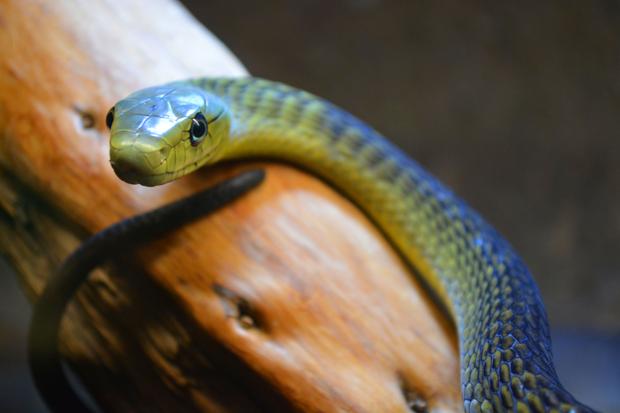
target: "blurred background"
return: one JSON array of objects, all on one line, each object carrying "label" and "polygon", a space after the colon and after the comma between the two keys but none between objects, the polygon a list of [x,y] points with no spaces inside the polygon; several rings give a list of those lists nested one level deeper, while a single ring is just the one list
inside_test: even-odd
[{"label": "blurred background", "polygon": [[[283,81],[327,98],[370,123],[454,189],[504,234],[527,262],[541,288],[551,324],[557,367],[565,385],[579,398],[604,412],[620,412],[620,195],[620,1],[495,2],[343,0],[185,1],[185,6],[234,52],[253,75]],[[15,389],[30,385],[25,366],[24,340],[29,308],[7,266],[0,262],[0,405],[15,411],[43,411],[39,402],[29,397],[27,404]],[[188,59],[197,52],[188,41]]]}]

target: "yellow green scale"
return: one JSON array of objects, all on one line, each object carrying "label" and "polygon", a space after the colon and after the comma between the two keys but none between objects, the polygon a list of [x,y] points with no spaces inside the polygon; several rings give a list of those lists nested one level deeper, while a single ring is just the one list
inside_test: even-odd
[{"label": "yellow green scale", "polygon": [[[254,78],[224,79],[205,78],[167,84],[138,91],[115,105],[111,133],[111,162],[119,177],[131,183],[158,185],[187,174],[204,165],[222,160],[257,157],[281,160],[300,166],[322,177],[346,194],[374,220],[453,316],[458,329],[461,355],[461,378],[465,412],[570,412],[588,412],[592,410],[576,401],[560,384],[553,366],[546,314],[538,291],[528,270],[507,242],[475,212],[436,179],[365,123],[325,100],[286,85]],[[192,136],[192,121],[199,113],[207,119],[209,133],[199,140]]]}]

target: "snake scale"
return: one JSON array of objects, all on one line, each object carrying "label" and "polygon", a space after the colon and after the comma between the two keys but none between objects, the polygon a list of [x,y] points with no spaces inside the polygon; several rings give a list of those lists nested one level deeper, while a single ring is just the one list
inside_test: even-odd
[{"label": "snake scale", "polygon": [[199,78],[143,89],[118,102],[109,112],[106,121],[111,130],[110,159],[116,174],[126,182],[152,186],[172,181],[203,166],[225,160],[259,157],[286,161],[315,173],[343,192],[370,216],[449,311],[455,322],[459,339],[463,404],[465,412],[594,412],[590,408],[578,402],[560,383],[553,365],[548,323],[541,296],[528,269],[506,240],[463,201],[422,167],[361,120],[327,101],[304,91],[280,83],[254,78]]}]

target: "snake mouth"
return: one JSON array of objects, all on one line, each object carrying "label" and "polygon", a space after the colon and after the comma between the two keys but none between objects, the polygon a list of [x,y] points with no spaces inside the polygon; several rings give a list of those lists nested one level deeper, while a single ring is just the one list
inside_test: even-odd
[{"label": "snake mouth", "polygon": [[180,175],[177,171],[171,172],[165,172],[157,174],[145,174],[133,165],[127,163],[115,161],[110,161],[111,165],[118,178],[129,184],[146,186],[150,187],[164,184],[173,180]]},{"label": "snake mouth", "polygon": [[151,187],[157,186],[168,183],[193,171],[199,168],[201,166],[196,163],[188,165],[179,170],[170,172],[165,172],[157,174],[144,175],[134,169],[121,166],[114,162],[111,162],[112,167],[116,175],[123,181],[129,184]]},{"label": "snake mouth", "polygon": [[111,160],[110,163],[116,175],[122,180],[127,183],[132,184],[140,184],[141,180],[144,176],[140,174],[139,170],[129,163]]},{"label": "snake mouth", "polygon": [[124,148],[120,150],[112,150],[110,164],[118,178],[129,184],[136,184],[150,187],[164,184],[190,173],[207,163],[214,151],[204,154],[201,160],[192,162],[170,171],[165,169],[168,158],[162,158],[159,169],[165,171],[157,173],[153,170],[143,156],[136,156],[143,153],[140,152],[136,153],[132,148]]}]

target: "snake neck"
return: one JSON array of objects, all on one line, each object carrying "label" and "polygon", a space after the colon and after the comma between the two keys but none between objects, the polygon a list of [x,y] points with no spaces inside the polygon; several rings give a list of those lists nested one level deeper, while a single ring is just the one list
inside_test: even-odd
[{"label": "snake neck", "polygon": [[587,412],[591,410],[577,402],[560,384],[553,366],[547,317],[538,290],[527,268],[506,241],[474,211],[435,178],[365,123],[330,103],[305,92],[277,83],[257,79],[217,80],[200,80],[200,86],[217,95],[228,104],[233,115],[230,140],[222,154],[222,158],[233,159],[252,157],[274,158],[287,161],[313,171],[344,192],[374,220],[453,316],[458,330],[461,359],[461,382],[466,412],[540,411]]}]

